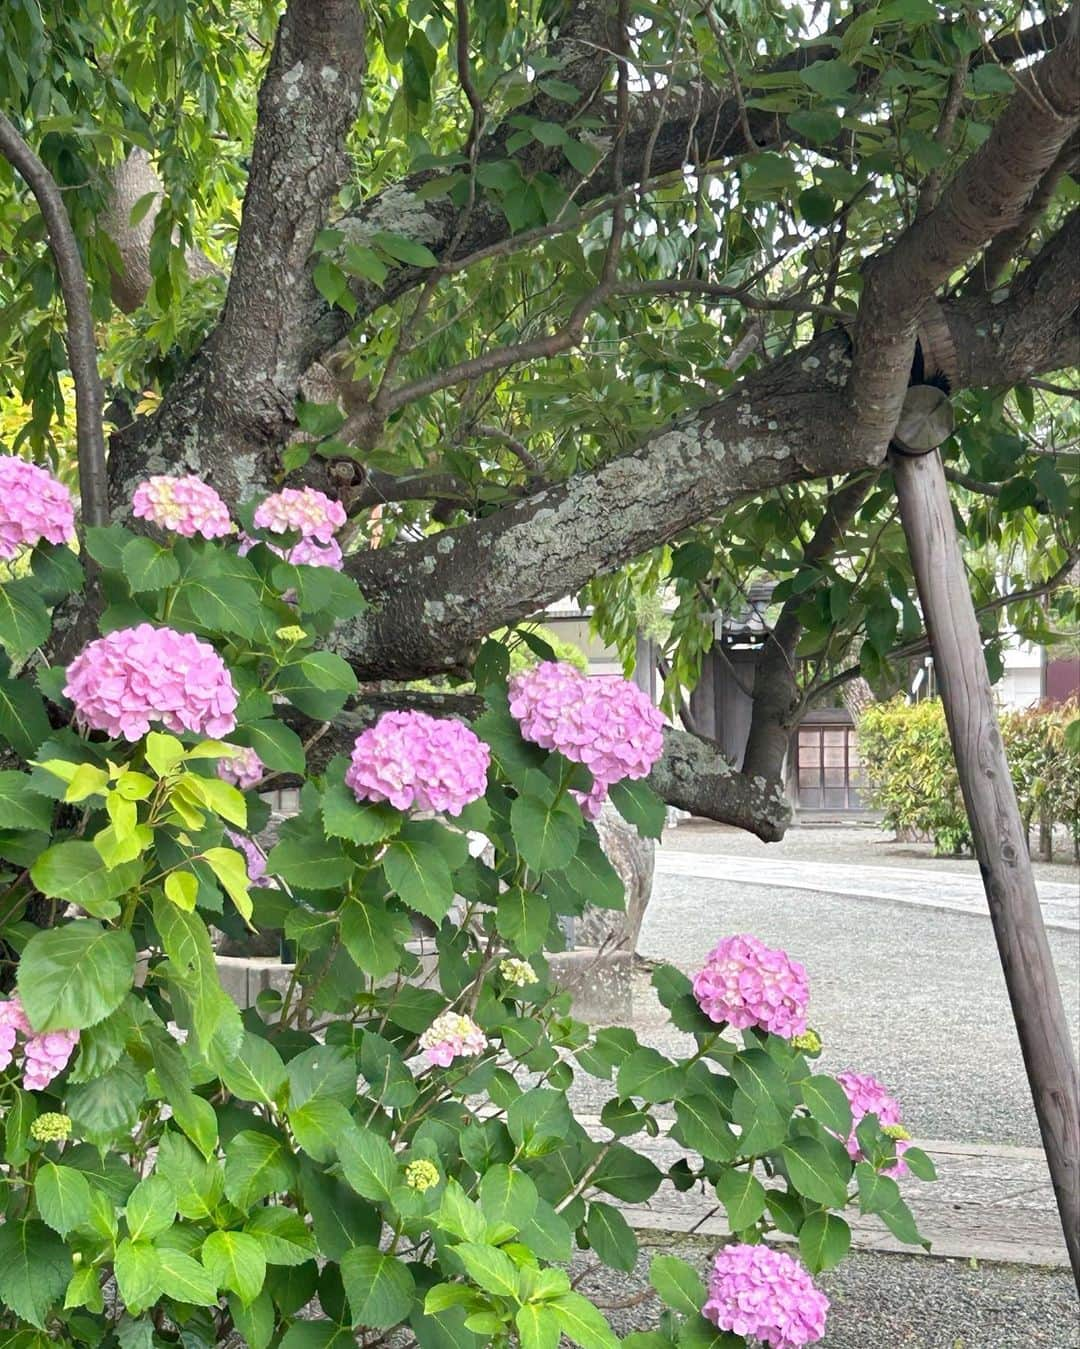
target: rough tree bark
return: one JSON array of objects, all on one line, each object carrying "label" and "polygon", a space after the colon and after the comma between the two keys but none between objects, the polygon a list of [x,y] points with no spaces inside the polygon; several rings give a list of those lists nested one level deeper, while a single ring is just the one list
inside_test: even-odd
[{"label": "rough tree bark", "polygon": [[[972,157],[930,210],[874,263],[855,329],[855,377],[848,332],[832,331],[738,383],[728,397],[652,434],[635,451],[554,486],[531,482],[520,499],[484,518],[425,540],[353,556],[349,563],[372,608],[336,635],[335,642],[364,680],[407,679],[461,667],[475,642],[745,496],[796,480],[869,471],[881,462],[908,375],[918,313],[946,277],[1019,220],[1077,120],[1076,35],[1049,21],[1022,36],[1000,38],[986,55],[1009,61],[1060,42],[1030,73],[984,148]],[[311,279],[311,249],[345,173],[341,149],[356,107],[364,42],[355,4],[292,0],[282,21],[262,92],[250,180],[225,312],[210,340],[152,417],[139,421],[114,441],[110,463],[114,499],[120,509],[138,479],[153,471],[202,471],[233,501],[272,481],[293,428],[292,406],[306,368],[341,338],[348,321],[322,301]],[[1005,385],[1067,364],[1077,337],[1078,280],[1070,258],[1080,239],[1080,213],[1075,213],[996,305],[984,294],[962,294],[941,304],[941,319],[955,352],[954,387]],[[643,95],[633,105],[622,156],[626,184],[777,143],[791,135],[780,118],[740,104],[739,91],[696,82],[681,90]],[[669,801],[776,837],[784,827],[776,754],[751,756],[749,773],[736,774],[706,741],[674,738],[658,773]],[[339,228],[352,239],[386,227],[427,244],[441,261],[437,276],[509,238],[506,218],[481,198],[464,212],[446,199],[417,197],[425,174],[387,188]],[[583,109],[610,120],[613,4],[570,6],[549,52],[582,94],[576,109],[540,97],[523,111],[555,122]],[[606,198],[615,184],[609,155],[583,183],[556,148],[535,146],[517,153],[562,178],[581,204]],[[357,322],[432,274],[401,266],[380,286],[358,286]],[[480,143],[480,156],[503,157],[507,132],[498,127]],[[796,70],[822,54],[807,46],[771,69]],[[784,720],[765,698],[759,720]],[[409,492],[446,490],[436,479]]]}]

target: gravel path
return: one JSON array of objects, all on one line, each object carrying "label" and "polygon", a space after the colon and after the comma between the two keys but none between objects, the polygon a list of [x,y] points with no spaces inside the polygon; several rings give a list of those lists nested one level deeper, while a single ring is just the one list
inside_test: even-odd
[{"label": "gravel path", "polygon": [[[1039,1137],[989,919],[795,889],[771,889],[735,882],[658,874],[640,939],[639,954],[648,959],[669,961],[689,972],[699,968],[712,944],[724,933],[753,932],[770,944],[782,946],[807,965],[811,984],[811,1021],[826,1043],[821,1067],[833,1071],[849,1066],[876,1073],[901,1099],[909,1126],[918,1136],[1037,1147]],[[1072,1022],[1074,1044],[1080,1042],[1080,952],[1074,933],[1051,931],[1050,942]],[[687,1043],[669,1027],[643,976],[636,983],[632,1019],[642,1038],[662,1049]]]},{"label": "gravel path", "polygon": [[[817,1277],[832,1302],[822,1349],[1077,1349],[1080,1345],[1075,1288],[1068,1272],[1001,1266],[974,1266],[962,1261],[939,1261],[899,1255],[853,1254],[835,1269]],[[658,1241],[651,1233],[633,1275],[604,1270],[590,1276],[581,1288],[599,1301],[624,1304],[647,1286],[648,1261],[656,1253],[676,1253],[705,1271],[713,1250],[713,1244],[690,1238]],[[655,1329],[658,1309],[657,1299],[648,1299],[634,1307],[607,1312],[617,1333]]]}]

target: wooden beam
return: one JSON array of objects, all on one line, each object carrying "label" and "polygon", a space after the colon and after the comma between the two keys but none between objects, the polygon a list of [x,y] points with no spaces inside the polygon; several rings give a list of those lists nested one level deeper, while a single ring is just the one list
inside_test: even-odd
[{"label": "wooden beam", "polygon": [[1061,994],[1047,938],[1022,823],[999,729],[992,690],[955,528],[949,492],[939,453],[910,456],[894,447],[890,455],[905,532],[931,647],[964,800],[1074,1276],[1080,1289],[1080,1081]]}]

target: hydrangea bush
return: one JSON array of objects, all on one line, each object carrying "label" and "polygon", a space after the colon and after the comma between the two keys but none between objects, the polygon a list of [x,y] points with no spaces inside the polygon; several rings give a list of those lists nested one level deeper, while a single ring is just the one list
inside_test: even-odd
[{"label": "hydrangea bush", "polygon": [[[797,961],[748,935],[724,936],[694,980],[671,966],[654,972],[656,993],[688,1047],[679,1058],[658,1053],[625,1027],[589,1029],[552,982],[547,956],[564,946],[562,919],[591,905],[621,907],[622,887],[586,814],[604,796],[638,828],[658,835],[664,808],[642,781],[663,746],[659,717],[634,688],[547,662],[510,680],[506,646],[486,643],[473,673],[485,709],[471,727],[411,711],[388,712],[313,773],[306,758],[356,691],[355,676],[326,639],[365,602],[340,570],[299,560],[300,543],[335,548],[342,509],[318,494],[284,492],[225,517],[211,494],[182,479],[154,479],[135,495],[144,534],[117,525],[87,530],[79,546],[106,601],[100,631],[62,666],[47,661],[53,618],[77,609],[84,568],[69,546],[71,501],[4,466],[0,527],[8,568],[0,574],[0,909],[5,960],[0,1005],[3,1219],[0,1223],[0,1328],[11,1345],[209,1345],[225,1341],[298,1349],[389,1343],[403,1326],[422,1349],[555,1348],[562,1335],[584,1349],[612,1349],[615,1332],[566,1272],[577,1247],[622,1272],[639,1258],[631,1211],[669,1184],[714,1195],[731,1228],[707,1281],[675,1255],[652,1260],[656,1330],[628,1337],[632,1349],[760,1343],[784,1349],[821,1338],[828,1301],[813,1279],[847,1252],[850,1207],[877,1216],[905,1243],[920,1240],[893,1174],[933,1175],[929,1159],[906,1140],[895,1101],[868,1075],[818,1073],[808,974]],[[222,990],[211,932],[274,932],[293,954],[288,985],[241,1009]],[[574,1118],[568,1092],[582,1074],[611,1085],[597,1125]],[[269,843],[263,789],[299,782],[299,810]],[[640,1143],[665,1127],[680,1156],[664,1173]],[[414,923],[436,930],[434,961],[415,953]]]}]

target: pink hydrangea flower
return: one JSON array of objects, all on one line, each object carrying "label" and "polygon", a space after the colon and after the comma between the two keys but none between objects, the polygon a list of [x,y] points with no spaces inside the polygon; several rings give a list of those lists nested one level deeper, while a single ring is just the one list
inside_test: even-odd
[{"label": "pink hydrangea flower", "polygon": [[484,795],[491,751],[469,728],[456,720],[436,718],[418,711],[394,711],[383,714],[375,725],[357,737],[345,781],[359,800],[388,802],[398,810],[430,810],[457,816],[466,805]]},{"label": "pink hydrangea flower", "polygon": [[13,559],[23,546],[33,547],[43,539],[55,544],[64,544],[74,535],[74,507],[70,491],[46,470],[15,456],[0,455],[0,559],[7,560]]},{"label": "pink hydrangea flower", "polygon": [[469,1016],[448,1011],[439,1015],[421,1037],[419,1043],[431,1064],[447,1068],[455,1058],[479,1056],[486,1048],[487,1040],[482,1030]]},{"label": "pink hydrangea flower", "polygon": [[257,785],[266,773],[265,765],[258,754],[251,747],[237,747],[233,755],[224,755],[217,761],[217,775],[220,779],[236,786],[242,790],[247,790]]},{"label": "pink hydrangea flower", "polygon": [[26,1090],[43,1090],[64,1070],[79,1040],[79,1030],[63,1030],[34,1034],[18,996],[14,993],[9,1000],[0,1001],[0,1070],[8,1067],[16,1057],[19,1037],[23,1039],[22,1050],[23,1085]]},{"label": "pink hydrangea flower", "polygon": [[[876,1115],[883,1130],[902,1126],[901,1109],[897,1101],[877,1078],[870,1074],[862,1074],[849,1070],[836,1073],[836,1079],[844,1090],[852,1109],[852,1130],[845,1142],[849,1156],[856,1161],[864,1159],[854,1130],[868,1113]],[[895,1140],[897,1162],[881,1173],[898,1180],[909,1174],[908,1164],[902,1160],[903,1153],[912,1145],[902,1137]]]},{"label": "pink hydrangea flower", "polygon": [[76,1029],[50,1032],[30,1038],[24,1045],[23,1083],[26,1090],[42,1090],[64,1070],[79,1040],[80,1032]]},{"label": "pink hydrangea flower", "polygon": [[224,501],[214,489],[193,474],[182,477],[155,475],[138,485],[133,496],[133,513],[137,518],[148,519],[162,528],[189,537],[199,534],[208,539],[229,535],[235,528]]},{"label": "pink hydrangea flower", "polygon": [[288,488],[267,497],[255,511],[253,520],[256,527],[275,533],[297,532],[305,539],[315,539],[324,544],[330,543],[336,530],[346,523],[346,515],[342,505],[316,489],[305,487],[301,489]]},{"label": "pink hydrangea flower", "polygon": [[829,1300],[817,1287],[805,1267],[791,1256],[766,1245],[735,1244],[722,1248],[715,1256],[703,1315],[722,1330],[757,1340],[773,1349],[798,1349],[823,1338]]},{"label": "pink hydrangea flower", "polygon": [[603,782],[595,781],[588,793],[574,790],[571,794],[577,802],[584,817],[592,822],[598,819],[602,811],[603,804],[608,795],[608,784]]},{"label": "pink hydrangea flower", "polygon": [[74,702],[79,720],[86,726],[133,742],[145,735],[155,721],[174,733],[186,730],[218,738],[233,731],[238,696],[227,668],[212,646],[192,635],[146,624],[118,630],[89,643],[68,667],[64,694]]},{"label": "pink hydrangea flower", "polygon": [[[286,549],[265,541],[264,545],[284,560],[296,565],[325,566],[337,571],[343,570],[343,559],[342,550],[336,540],[332,539],[326,544],[321,544],[312,538],[302,538],[290,548]],[[243,533],[238,551],[242,557],[253,548],[258,541]]]},{"label": "pink hydrangea flower", "polygon": [[705,1014],[714,1022],[726,1022],[737,1030],[755,1026],[788,1039],[805,1031],[809,988],[805,968],[782,950],[767,947],[758,938],[748,935],[726,937],[709,953],[705,967],[693,979],[693,993]]},{"label": "pink hydrangea flower", "polygon": [[509,683],[509,706],[523,736],[544,748],[557,751],[573,762],[584,764],[591,772],[596,783],[607,787],[626,778],[644,778],[663,753],[663,717],[644,692],[630,682],[617,676],[588,677],[566,663],[544,662],[513,677]]},{"label": "pink hydrangea flower", "polygon": [[258,886],[264,883],[267,869],[265,857],[256,844],[246,836],[227,829],[225,833],[233,847],[245,856],[248,881],[253,886]]}]

